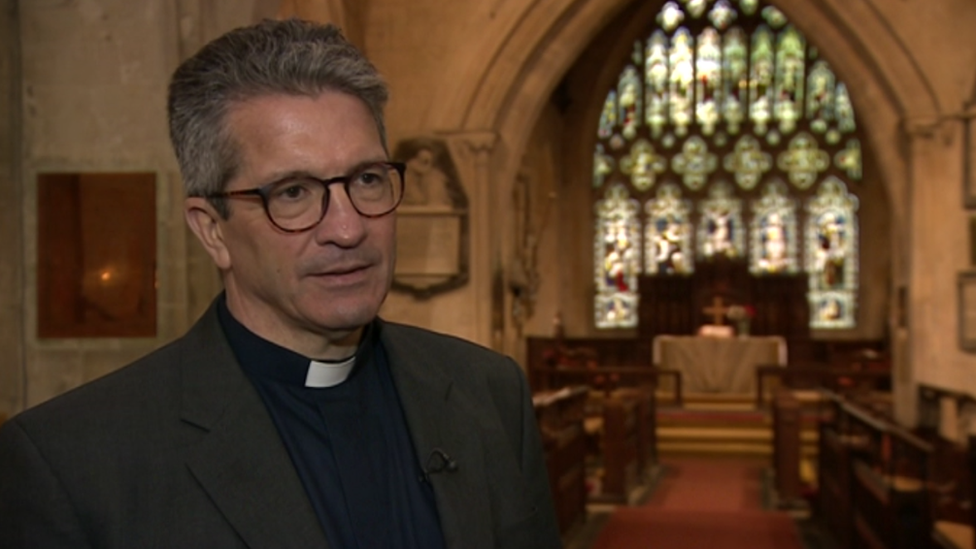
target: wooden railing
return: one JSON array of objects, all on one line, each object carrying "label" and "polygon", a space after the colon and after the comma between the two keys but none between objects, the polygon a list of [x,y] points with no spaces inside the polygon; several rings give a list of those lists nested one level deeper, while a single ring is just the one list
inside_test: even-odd
[{"label": "wooden railing", "polygon": [[826,524],[841,548],[924,549],[931,546],[931,519],[927,487],[932,446],[892,420],[878,415],[855,404],[832,392],[825,392],[826,413],[821,422],[819,461],[820,498],[819,509]]}]

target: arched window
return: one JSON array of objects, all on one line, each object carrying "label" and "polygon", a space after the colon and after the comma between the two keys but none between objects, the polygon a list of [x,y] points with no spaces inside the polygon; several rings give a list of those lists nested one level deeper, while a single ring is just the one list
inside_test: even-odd
[{"label": "arched window", "polygon": [[605,100],[598,123],[593,161],[593,190],[596,207],[595,250],[595,325],[600,328],[634,327],[637,322],[637,275],[679,276],[693,272],[696,262],[707,261],[718,254],[747,260],[753,274],[805,272],[809,278],[810,326],[819,329],[854,327],[858,292],[858,200],[851,186],[862,178],[861,149],[854,112],[846,86],[837,79],[829,64],[777,8],[762,0],[673,0],[665,3],[642,39],[638,41]]}]

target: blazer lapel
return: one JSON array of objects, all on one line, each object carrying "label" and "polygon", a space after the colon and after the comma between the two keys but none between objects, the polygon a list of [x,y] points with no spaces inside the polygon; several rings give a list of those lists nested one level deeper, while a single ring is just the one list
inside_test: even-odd
[{"label": "blazer lapel", "polygon": [[215,306],[209,310],[184,339],[186,349],[182,365],[183,397],[181,414],[184,421],[207,433],[186,462],[192,473],[226,519],[250,548],[306,548],[327,546],[321,527],[288,454],[258,394],[241,370],[220,328]]},{"label": "blazer lapel", "polygon": [[383,323],[380,332],[420,466],[424,470],[433,449],[439,449],[451,457],[458,465],[456,472],[442,471],[428,476],[435,493],[442,530],[448,549],[488,549],[494,547],[492,514],[489,502],[483,443],[480,437],[471,435],[471,426],[478,422],[477,414],[468,404],[472,401],[466,398],[454,384],[447,370],[447,365],[439,360],[436,350],[422,347],[396,326]]}]

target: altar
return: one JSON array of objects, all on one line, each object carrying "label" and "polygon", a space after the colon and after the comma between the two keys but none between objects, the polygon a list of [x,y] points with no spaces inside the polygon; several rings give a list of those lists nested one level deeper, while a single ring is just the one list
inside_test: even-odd
[{"label": "altar", "polygon": [[694,393],[751,393],[755,391],[755,366],[777,364],[785,367],[787,363],[787,346],[785,338],[780,336],[763,336],[723,338],[715,337],[661,335],[654,338],[652,351],[653,363],[661,367],[681,371],[684,391]]}]

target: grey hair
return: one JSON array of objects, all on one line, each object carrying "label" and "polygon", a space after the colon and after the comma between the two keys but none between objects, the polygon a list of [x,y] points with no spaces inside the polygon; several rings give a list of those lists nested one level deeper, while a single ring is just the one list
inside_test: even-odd
[{"label": "grey hair", "polygon": [[[240,155],[238,147],[226,125],[226,114],[234,104],[258,97],[277,94],[315,96],[327,90],[343,92],[358,98],[368,107],[376,123],[383,147],[387,149],[383,111],[388,98],[386,85],[370,61],[344,37],[338,27],[294,19],[282,20],[266,20],[258,24],[233,30],[209,43],[177,68],[169,84],[168,113],[170,136],[183,179],[186,196],[208,196],[222,191],[239,169]],[[212,203],[225,218],[230,214],[224,200],[211,199]]]}]

